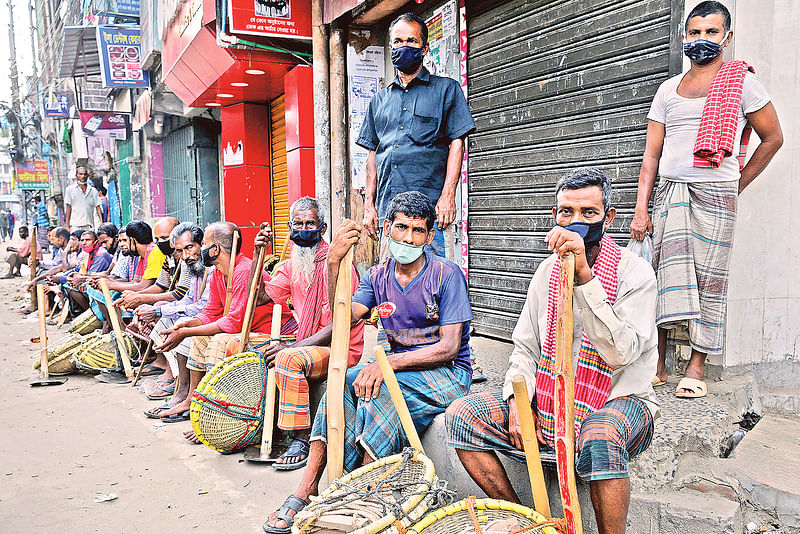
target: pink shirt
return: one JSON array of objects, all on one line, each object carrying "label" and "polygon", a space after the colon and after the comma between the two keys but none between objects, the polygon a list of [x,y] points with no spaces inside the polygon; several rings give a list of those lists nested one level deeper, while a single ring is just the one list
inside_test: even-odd
[{"label": "pink shirt", "polygon": [[[272,301],[285,307],[287,299],[291,297],[297,322],[300,323],[299,313],[304,307],[309,287],[292,283],[291,268],[291,261],[286,261],[275,275],[266,285],[266,290]],[[348,361],[348,368],[356,365],[360,360],[363,350],[364,320],[351,329],[350,342],[350,349]],[[320,325],[320,329],[331,322],[332,318],[326,290],[324,292]],[[359,277],[353,268],[352,288],[354,294],[359,284]],[[326,268],[323,272],[323,284],[327,289],[328,277],[328,272]]]}]

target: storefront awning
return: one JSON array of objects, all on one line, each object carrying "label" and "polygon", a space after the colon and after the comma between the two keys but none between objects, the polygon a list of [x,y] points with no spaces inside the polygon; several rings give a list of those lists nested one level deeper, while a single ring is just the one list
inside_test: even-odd
[{"label": "storefront awning", "polygon": [[97,26],[73,26],[64,28],[63,49],[60,64],[59,77],[64,78],[100,75],[100,59],[97,44]]}]

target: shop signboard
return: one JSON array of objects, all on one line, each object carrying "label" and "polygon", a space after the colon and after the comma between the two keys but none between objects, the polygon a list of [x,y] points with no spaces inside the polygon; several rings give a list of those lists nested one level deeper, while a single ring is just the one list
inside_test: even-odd
[{"label": "shop signboard", "polygon": [[113,15],[124,16],[139,17],[140,13],[140,0],[102,0],[98,7],[98,11],[106,15]]},{"label": "shop signboard", "polygon": [[69,111],[68,94],[54,93],[51,98],[48,98],[44,103],[44,117],[61,118],[69,118]]},{"label": "shop signboard", "polygon": [[102,137],[123,140],[127,139],[127,130],[128,118],[127,114],[110,112],[80,112],[80,118],[82,131],[84,137]]},{"label": "shop signboard", "polygon": [[309,40],[312,38],[311,11],[311,0],[228,0],[230,28],[230,33]]},{"label": "shop signboard", "polygon": [[149,87],[149,73],[141,68],[141,36],[139,27],[107,27],[99,26],[97,30],[97,37],[102,79],[104,87]]},{"label": "shop signboard", "polygon": [[49,166],[47,162],[42,160],[28,160],[23,163],[19,163],[15,164],[16,170],[16,187],[28,190],[45,190],[49,189]]}]

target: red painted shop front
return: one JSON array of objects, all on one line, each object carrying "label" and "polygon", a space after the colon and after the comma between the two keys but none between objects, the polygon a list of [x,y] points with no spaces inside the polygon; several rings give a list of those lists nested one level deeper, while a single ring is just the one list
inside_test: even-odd
[{"label": "red painted shop front", "polygon": [[[216,17],[214,0],[192,0],[185,2],[165,33],[162,45],[162,70],[166,84],[188,107],[221,108],[221,138],[225,219],[238,225],[242,229],[245,254],[252,255],[252,244],[259,225],[262,221],[274,222],[273,205],[286,206],[286,199],[274,199],[271,163],[284,158],[272,158],[271,125],[285,119],[285,156],[289,204],[304,195],[314,195],[314,171],[313,80],[311,66],[301,65],[289,54],[262,50],[219,47],[215,33]],[[270,117],[270,103],[283,94],[285,99],[285,117]],[[284,151],[284,143],[281,139],[277,149]],[[276,218],[286,220],[285,214]]]}]

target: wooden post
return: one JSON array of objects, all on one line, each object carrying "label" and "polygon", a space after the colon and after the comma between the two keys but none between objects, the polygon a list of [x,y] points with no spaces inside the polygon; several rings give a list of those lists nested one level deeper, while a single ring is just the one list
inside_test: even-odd
[{"label": "wooden post", "polygon": [[229,311],[232,299],[233,291],[233,281],[235,269],[235,263],[238,240],[238,235],[234,230],[232,238],[232,244],[227,284],[226,293],[226,297],[223,315],[227,315]]},{"label": "wooden post", "polygon": [[[33,281],[36,276],[36,272],[38,264],[38,226],[32,226],[33,230],[30,236],[30,251],[28,264],[30,271],[29,280]],[[31,289],[31,310],[38,309],[39,302],[38,295],[36,288],[35,287]]]},{"label": "wooden post", "polygon": [[[39,332],[41,353],[40,356],[40,366],[43,380],[47,380],[49,377],[47,342],[46,321],[46,317],[44,307],[40,307],[38,310],[39,322]],[[37,284],[34,289],[40,302],[44,302],[45,295],[44,292],[44,286]]]},{"label": "wooden post", "polygon": [[374,348],[374,354],[378,363],[389,393],[409,442],[412,447],[417,450],[424,453],[420,438],[418,434],[392,367],[390,363],[383,347],[379,345]]},{"label": "wooden post", "polygon": [[512,380],[515,401],[520,424],[527,467],[530,482],[536,511],[546,518],[551,518],[551,511],[540,456],[534,421],[532,414],[530,398],[525,381],[522,375],[515,375]]},{"label": "wooden post", "polygon": [[555,426],[555,443],[558,477],[567,534],[582,534],[582,522],[576,487],[575,468],[574,379],[572,351],[573,343],[573,312],[572,308],[574,269],[574,257],[570,252],[561,261],[557,307],[556,346],[556,376],[554,398]]},{"label": "wooden post", "polygon": [[342,476],[344,457],[344,391],[349,351],[352,289],[352,268],[353,252],[352,247],[340,262],[338,277],[336,284],[332,318],[332,339],[328,370],[327,389],[327,466],[329,483]]},{"label": "wooden post", "polygon": [[109,317],[108,317],[112,324],[113,329],[123,365],[126,377],[133,378],[133,373],[129,356],[124,343],[123,333],[116,310],[114,307],[112,299],[106,279],[100,278],[99,283],[100,287],[103,294],[105,303]]}]

